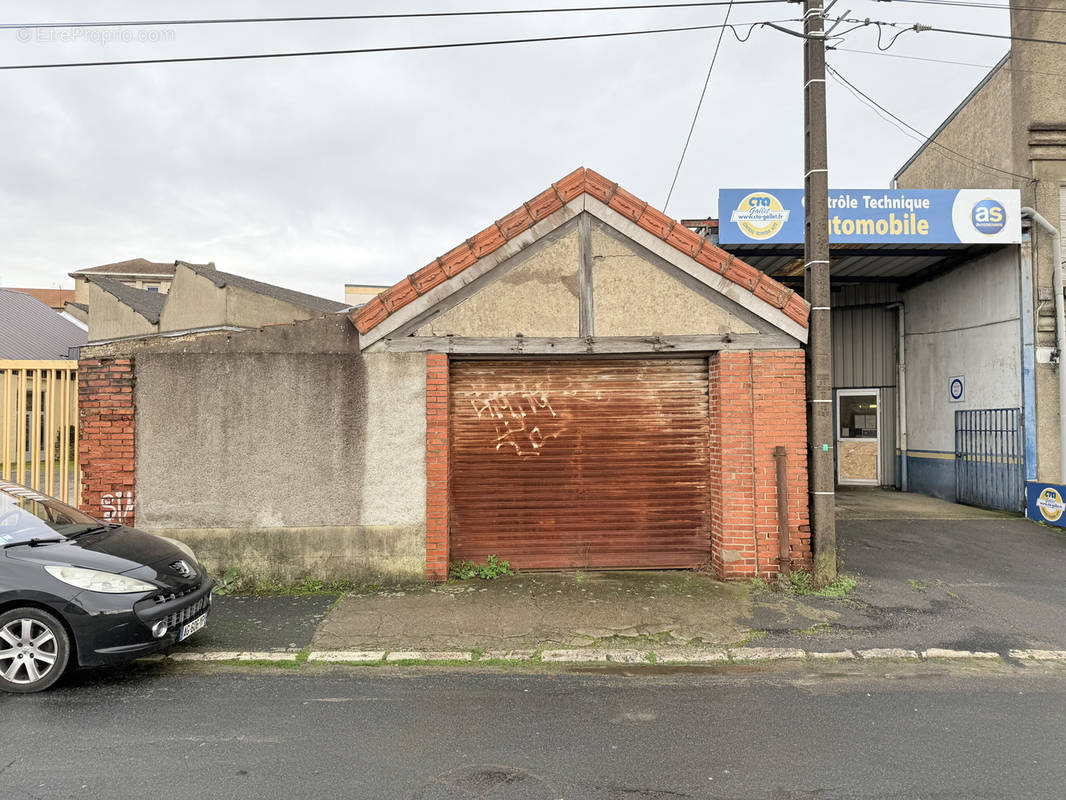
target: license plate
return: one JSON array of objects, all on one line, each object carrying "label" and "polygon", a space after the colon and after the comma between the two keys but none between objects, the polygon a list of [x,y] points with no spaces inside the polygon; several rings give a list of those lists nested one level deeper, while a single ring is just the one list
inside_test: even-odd
[{"label": "license plate", "polygon": [[184,640],[193,634],[205,627],[207,620],[207,614],[205,613],[181,627],[178,638],[179,642]]}]

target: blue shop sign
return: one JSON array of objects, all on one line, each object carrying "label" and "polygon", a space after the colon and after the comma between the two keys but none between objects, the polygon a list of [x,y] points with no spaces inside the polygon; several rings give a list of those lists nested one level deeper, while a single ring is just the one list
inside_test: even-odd
[{"label": "blue shop sign", "polygon": [[[1021,235],[1020,193],[1016,190],[991,189],[961,190],[860,190],[831,190],[829,198],[829,239],[832,244],[881,244],[1020,243]],[[802,244],[804,240],[804,191],[799,189],[721,189],[719,193],[719,243],[723,245],[758,243]]]}]

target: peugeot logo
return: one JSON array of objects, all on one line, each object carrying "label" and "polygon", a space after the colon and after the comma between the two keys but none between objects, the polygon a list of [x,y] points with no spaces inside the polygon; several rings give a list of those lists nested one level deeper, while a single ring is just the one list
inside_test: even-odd
[{"label": "peugeot logo", "polygon": [[183,560],[179,560],[170,564],[170,568],[182,577],[187,578],[193,577],[194,571],[188,563]]}]

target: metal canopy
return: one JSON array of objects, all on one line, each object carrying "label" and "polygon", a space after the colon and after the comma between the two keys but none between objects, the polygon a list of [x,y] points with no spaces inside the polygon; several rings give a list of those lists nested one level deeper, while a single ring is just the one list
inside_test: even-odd
[{"label": "metal canopy", "polygon": [[[962,262],[983,256],[999,249],[1018,245],[948,244],[933,244],[921,246],[910,244],[878,244],[874,245],[832,245],[830,252],[830,274],[834,282],[916,282],[935,275]],[[803,245],[753,244],[727,245],[722,248],[750,265],[782,281],[803,281]]]},{"label": "metal canopy", "polygon": [[[1003,248],[1018,247],[1014,244],[949,243],[920,245],[905,244],[831,244],[831,277],[835,283],[876,283],[883,282],[918,283],[941,274],[960,263],[989,254]],[[782,282],[802,284],[804,244],[762,243],[750,243],[718,246],[752,266]],[[682,220],[682,224],[711,239],[717,244],[718,219],[702,219]]]}]

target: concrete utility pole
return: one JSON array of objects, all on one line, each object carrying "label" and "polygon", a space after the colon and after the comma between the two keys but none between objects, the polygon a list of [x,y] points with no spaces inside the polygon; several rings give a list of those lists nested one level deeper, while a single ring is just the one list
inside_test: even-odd
[{"label": "concrete utility pole", "polygon": [[835,526],[834,427],[832,416],[832,379],[828,212],[828,193],[825,46],[822,0],[804,0],[804,37],[805,179],[805,295],[811,307],[807,353],[807,378],[810,511],[815,582],[820,586],[832,582],[838,576]]}]

